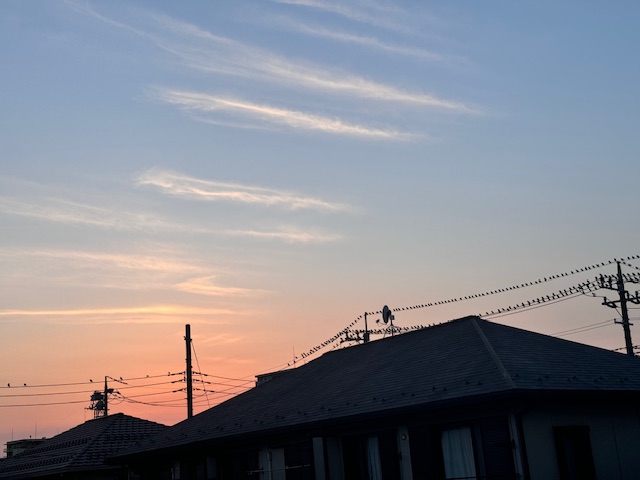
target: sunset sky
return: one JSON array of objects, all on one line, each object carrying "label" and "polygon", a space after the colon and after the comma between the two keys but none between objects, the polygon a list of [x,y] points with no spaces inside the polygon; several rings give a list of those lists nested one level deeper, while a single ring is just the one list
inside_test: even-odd
[{"label": "sunset sky", "polygon": [[[172,425],[186,416],[182,377],[185,366],[184,324],[191,326],[198,375],[196,413],[251,386],[255,374],[281,369],[350,343],[325,343],[346,327],[364,328],[362,314],[392,307],[397,327],[425,325],[520,304],[616,271],[613,260],[640,255],[640,93],[638,2],[524,1],[467,2],[323,0],[197,1],[2,1],[0,5],[0,400],[0,441],[55,435],[90,418],[90,394],[105,383],[118,390],[110,410]],[[487,316],[491,320],[609,349],[625,346],[617,311],[602,305],[602,296],[615,297],[615,292],[601,290],[516,314]],[[640,274],[640,259],[625,259],[624,272]],[[439,305],[401,309],[456,299]],[[381,317],[369,315],[370,328]],[[640,344],[638,326],[631,329]]]}]

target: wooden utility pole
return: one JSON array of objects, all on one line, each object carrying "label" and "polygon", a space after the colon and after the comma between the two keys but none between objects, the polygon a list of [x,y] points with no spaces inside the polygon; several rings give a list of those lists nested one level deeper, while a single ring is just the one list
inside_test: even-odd
[{"label": "wooden utility pole", "polygon": [[185,340],[186,346],[186,362],[187,404],[187,417],[190,418],[193,416],[193,396],[192,373],[191,344],[190,325],[186,324]]},{"label": "wooden utility pole", "polygon": [[104,417],[108,416],[108,396],[109,392],[107,380],[107,376],[105,376],[104,383]]},{"label": "wooden utility pole", "polygon": [[[627,302],[636,304],[640,304],[640,297],[639,292],[635,292],[635,296],[631,296],[625,289],[624,278],[622,274],[620,261],[617,261],[617,276],[606,276],[600,275],[599,280],[600,287],[612,290],[618,292],[619,300],[609,300],[604,296],[603,305],[613,308],[617,308],[620,305],[622,319],[618,323],[622,324],[624,332],[626,351],[627,355],[634,356],[634,352],[630,328],[631,324],[629,320]],[[637,280],[629,279],[630,282],[637,283]]]}]

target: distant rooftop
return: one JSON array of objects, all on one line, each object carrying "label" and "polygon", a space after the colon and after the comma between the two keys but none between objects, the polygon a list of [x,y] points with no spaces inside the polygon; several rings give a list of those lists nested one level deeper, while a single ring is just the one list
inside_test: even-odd
[{"label": "distant rooftop", "polygon": [[39,445],[0,462],[0,478],[9,478],[14,479],[75,471],[86,471],[113,468],[105,464],[104,460],[141,440],[168,428],[164,425],[118,413],[109,416],[91,420],[47,440]]},{"label": "distant rooftop", "polygon": [[47,439],[44,437],[37,439],[32,438],[16,440],[8,441],[6,444],[6,448],[5,450],[7,458],[10,458],[29,449],[34,448],[42,443]]}]

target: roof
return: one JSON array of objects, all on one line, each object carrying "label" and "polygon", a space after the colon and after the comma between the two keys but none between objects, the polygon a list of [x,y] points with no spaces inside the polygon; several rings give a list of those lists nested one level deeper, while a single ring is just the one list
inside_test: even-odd
[{"label": "roof", "polygon": [[0,461],[0,478],[29,478],[73,471],[97,470],[108,467],[105,463],[105,459],[130,446],[135,442],[168,428],[164,425],[130,416],[120,413],[90,420],[45,441],[40,445],[12,457]]},{"label": "roof", "polygon": [[308,363],[279,375],[246,392],[178,424],[144,442],[124,455],[179,446],[202,441],[212,441],[335,420],[342,420],[368,414],[434,406],[490,394],[539,391],[570,392],[640,392],[640,359],[598,348],[486,321],[476,317],[466,317],[439,325],[327,353]]}]

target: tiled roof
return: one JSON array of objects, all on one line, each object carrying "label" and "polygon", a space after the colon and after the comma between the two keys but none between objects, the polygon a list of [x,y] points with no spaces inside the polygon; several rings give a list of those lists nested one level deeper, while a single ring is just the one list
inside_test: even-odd
[{"label": "tiled roof", "polygon": [[135,442],[155,434],[167,428],[166,426],[153,422],[118,413],[109,416],[91,420],[47,440],[37,447],[28,450],[13,457],[0,461],[0,478],[27,478],[79,470],[93,470],[107,467],[105,459],[121,451]]},{"label": "tiled roof", "polygon": [[476,317],[467,317],[436,326],[327,353],[315,360],[279,375],[260,385],[144,441],[124,455],[216,439],[345,418],[393,409],[423,408],[483,395],[527,391],[640,391],[640,359],[601,349],[486,321]]}]

